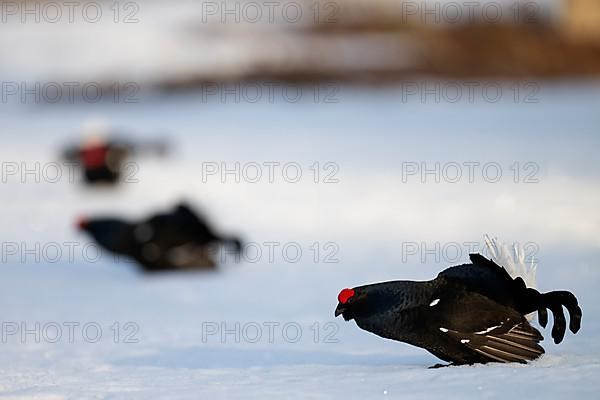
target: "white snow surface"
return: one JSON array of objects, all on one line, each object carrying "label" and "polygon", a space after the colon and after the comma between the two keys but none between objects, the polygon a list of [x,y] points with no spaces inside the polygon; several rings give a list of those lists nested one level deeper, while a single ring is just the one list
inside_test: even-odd
[{"label": "white snow surface", "polygon": [[[100,115],[116,126],[140,134],[167,131],[174,150],[166,159],[140,159],[137,184],[124,184],[116,190],[90,190],[66,181],[38,183],[10,176],[0,185],[3,257],[0,273],[0,320],[4,334],[0,339],[0,399],[353,399],[390,398],[430,399],[563,398],[595,399],[600,388],[599,295],[600,205],[598,146],[599,106],[598,83],[544,85],[539,104],[405,104],[397,91],[342,87],[339,104],[240,104],[204,103],[193,95],[145,98],[138,105],[6,106],[2,108],[2,162],[55,162],[59,147],[76,137],[77,128],[89,118]],[[546,355],[528,365],[488,365],[427,369],[440,361],[423,350],[380,338],[333,316],[340,288],[395,279],[429,280],[446,267],[468,261],[468,241],[484,251],[483,232],[508,242],[535,243],[539,290],[568,289],[577,295],[583,310],[582,330],[575,336],[569,332],[559,346],[552,344],[549,328],[544,330]],[[234,263],[228,258],[217,273],[188,273],[146,277],[132,266],[103,254],[99,262],[86,262],[80,248],[90,240],[72,229],[78,215],[114,214],[134,217],[169,207],[183,197],[206,212],[220,231],[240,234],[246,242],[299,242],[304,254],[298,263],[288,262],[277,252],[274,261]],[[312,163],[337,162],[340,168],[338,184],[316,184],[309,179],[291,185],[279,179],[276,183],[221,183],[218,178],[202,183],[201,162],[297,161],[309,177]],[[499,162],[508,178],[497,182],[421,183],[419,177],[402,183],[402,162]],[[530,161],[539,163],[538,184],[513,183],[509,166]],[[29,249],[57,242],[63,253],[57,262],[51,262],[54,253],[10,255],[6,243],[26,244]],[[402,249],[405,243],[426,244],[428,249],[457,243],[462,254],[409,255]],[[313,242],[338,244],[337,263],[315,262],[310,247]],[[235,330],[239,322],[239,341],[234,333],[208,335],[212,328]],[[73,260],[68,259],[65,242],[78,243]],[[35,331],[39,322],[39,339],[32,332],[21,338],[22,328]],[[136,343],[128,343],[126,336],[137,328]],[[68,323],[75,323],[73,341],[69,341]],[[102,330],[102,337],[92,344],[97,326]],[[62,336],[57,339],[55,327],[62,326]],[[17,325],[19,334],[7,334]],[[81,330],[88,323],[87,337]]]}]

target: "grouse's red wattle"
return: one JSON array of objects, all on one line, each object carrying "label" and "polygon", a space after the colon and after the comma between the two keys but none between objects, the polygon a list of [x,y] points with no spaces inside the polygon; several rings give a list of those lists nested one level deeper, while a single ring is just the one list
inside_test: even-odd
[{"label": "grouse's red wattle", "polygon": [[108,146],[104,145],[91,145],[81,150],[80,157],[85,167],[90,168],[96,168],[101,167],[106,164],[107,160],[107,155],[109,151]]},{"label": "grouse's red wattle", "polygon": [[88,223],[87,219],[83,218],[78,218],[76,223],[77,227],[81,230],[84,230],[88,224]]},{"label": "grouse's red wattle", "polygon": [[338,297],[338,301],[343,304],[347,304],[346,303],[350,298],[354,296],[355,293],[353,289],[345,288],[339,293]]}]

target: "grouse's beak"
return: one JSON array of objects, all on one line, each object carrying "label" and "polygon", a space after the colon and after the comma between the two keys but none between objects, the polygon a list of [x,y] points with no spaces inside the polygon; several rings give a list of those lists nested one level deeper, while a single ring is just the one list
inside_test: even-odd
[{"label": "grouse's beak", "polygon": [[335,310],[334,315],[336,317],[337,317],[343,313],[344,311],[345,313],[345,308],[343,304],[339,303]]}]

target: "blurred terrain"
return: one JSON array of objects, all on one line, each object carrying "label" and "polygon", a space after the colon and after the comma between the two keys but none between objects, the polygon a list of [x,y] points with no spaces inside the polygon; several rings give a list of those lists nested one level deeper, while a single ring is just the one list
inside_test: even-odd
[{"label": "blurred terrain", "polygon": [[39,7],[41,16],[38,23],[20,7],[15,12],[3,2],[3,22],[0,27],[0,52],[5,55],[0,61],[0,72],[5,79],[34,78],[41,81],[82,80],[110,84],[116,82],[135,82],[142,87],[185,88],[206,82],[264,78],[297,81],[312,81],[319,79],[383,81],[398,80],[417,74],[440,75],[448,77],[531,77],[598,76],[600,72],[600,7],[595,0],[484,1],[471,3],[417,2],[394,0],[302,0],[275,2],[269,8],[265,3],[248,1],[214,2],[183,0],[165,1],[142,0],[134,2],[99,2],[102,16],[94,23],[84,0],[72,12],[72,23],[65,15],[52,22],[56,12],[66,13],[68,9],[62,6],[56,11],[50,6],[44,13],[46,2],[24,2]]}]

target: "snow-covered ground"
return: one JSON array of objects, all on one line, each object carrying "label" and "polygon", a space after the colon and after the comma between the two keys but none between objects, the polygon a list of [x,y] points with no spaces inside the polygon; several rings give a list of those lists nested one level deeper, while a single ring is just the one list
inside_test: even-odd
[{"label": "snow-covered ground", "polygon": [[[35,105],[5,104],[0,108],[2,143],[1,221],[2,263],[0,270],[0,399],[334,398],[596,398],[600,385],[599,305],[600,201],[598,146],[600,142],[600,85],[596,82],[562,82],[541,85],[537,104],[517,103],[507,96],[495,104],[479,100],[454,104],[402,100],[401,89],[339,88],[338,103],[284,102],[202,101],[201,94],[143,95],[138,104],[84,104]],[[582,330],[557,346],[545,339],[546,356],[529,365],[492,365],[429,370],[438,360],[421,349],[381,339],[333,316],[338,291],[344,287],[393,279],[430,279],[446,266],[466,261],[469,248],[481,251],[484,232],[526,246],[527,256],[539,260],[538,277],[540,290],[567,289],[577,294],[583,309]],[[94,263],[95,253],[82,250],[89,240],[72,229],[76,216],[112,213],[140,217],[184,198],[205,211],[221,231],[239,234],[252,245],[238,266],[229,254],[218,274],[178,274],[150,277],[139,275],[133,265],[104,254]],[[173,148],[167,159],[136,158],[135,183],[124,183],[116,190],[90,190],[69,181],[66,166],[56,184],[48,163],[56,162],[60,147],[77,136],[77,129],[90,118],[103,118],[141,138],[167,132]],[[235,166],[261,165],[263,177],[258,183],[248,182],[256,175],[248,168],[237,184],[231,175],[204,175],[215,165]],[[296,184],[291,169],[284,178],[278,168],[270,184],[266,162],[297,163],[303,174]],[[440,183],[433,175],[407,174],[414,167],[433,169],[440,163]],[[494,170],[482,175],[483,165],[496,162],[503,174],[496,183]],[[277,242],[271,262],[267,243]],[[23,174],[24,167],[34,170],[37,161],[40,173]],[[454,182],[456,165],[461,166],[462,178]],[[469,182],[468,165],[474,165],[473,183]],[[323,182],[329,173],[340,182]]]}]

